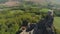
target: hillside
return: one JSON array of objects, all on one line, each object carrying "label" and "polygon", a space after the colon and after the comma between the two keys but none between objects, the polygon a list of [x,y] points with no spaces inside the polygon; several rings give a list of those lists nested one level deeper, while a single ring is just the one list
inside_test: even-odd
[{"label": "hillside", "polygon": [[4,3],[10,1],[21,1],[19,2],[24,1],[31,1],[39,3],[43,3],[50,2],[58,4],[60,4],[60,0],[0,0],[0,3]]}]

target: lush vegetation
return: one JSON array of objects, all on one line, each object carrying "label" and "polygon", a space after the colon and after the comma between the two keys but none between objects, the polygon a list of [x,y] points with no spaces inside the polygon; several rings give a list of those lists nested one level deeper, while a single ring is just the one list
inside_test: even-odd
[{"label": "lush vegetation", "polygon": [[[27,20],[31,23],[34,23],[38,21],[40,19],[40,15],[37,15],[34,13],[25,12],[21,10],[14,10],[10,11],[1,11],[0,14],[0,34],[11,34],[15,34],[15,33],[19,28],[21,26],[22,20],[27,19],[29,19]],[[3,32],[4,32],[5,33],[3,33]]]},{"label": "lush vegetation", "polygon": [[[37,23],[40,20],[43,14],[45,16],[48,10],[51,8],[51,5],[42,6],[43,5],[36,4],[31,2],[31,3],[30,2],[26,2],[26,3],[24,2],[22,5],[19,5],[19,6],[7,7],[7,6],[0,6],[0,34],[15,34],[17,30],[18,31],[19,28],[21,27],[21,24],[23,20],[27,19],[29,23]],[[59,34],[60,31],[59,30],[59,17],[58,18],[55,18],[54,24],[56,28],[58,33]],[[59,10],[55,10],[54,15],[55,15],[55,17],[57,16],[60,16]],[[30,3],[30,4],[29,3]]]}]

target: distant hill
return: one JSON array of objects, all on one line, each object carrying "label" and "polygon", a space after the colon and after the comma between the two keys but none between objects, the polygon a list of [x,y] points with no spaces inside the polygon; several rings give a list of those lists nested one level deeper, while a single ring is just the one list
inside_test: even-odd
[{"label": "distant hill", "polygon": [[5,4],[11,6],[12,6],[25,1],[30,1],[41,4],[45,4],[51,2],[49,3],[56,4],[60,4],[60,0],[0,0],[0,4]]},{"label": "distant hill", "polygon": [[49,2],[56,3],[60,3],[60,0],[0,0],[0,3],[3,3],[9,1],[21,1],[19,2],[24,1],[31,1],[39,3]]},{"label": "distant hill", "polygon": [[9,0],[0,0],[0,4],[3,3],[7,2]]},{"label": "distant hill", "polygon": [[40,3],[50,2],[60,4],[60,0],[0,0],[0,3],[4,3],[8,1],[21,1],[19,2],[24,1],[31,1],[35,2]]}]

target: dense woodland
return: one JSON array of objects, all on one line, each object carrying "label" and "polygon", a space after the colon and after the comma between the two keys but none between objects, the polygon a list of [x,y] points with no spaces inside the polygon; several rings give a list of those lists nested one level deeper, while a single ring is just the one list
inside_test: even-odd
[{"label": "dense woodland", "polygon": [[26,19],[27,19],[29,23],[36,23],[41,19],[43,15],[45,16],[49,9],[53,9],[54,11],[54,17],[60,16],[60,10],[55,8],[54,9],[51,7],[54,7],[54,5],[46,4],[48,5],[42,5],[31,2],[24,2],[24,3],[18,6],[14,6],[8,7],[9,6],[0,5],[0,34],[15,34],[17,32],[15,31],[19,31],[18,30],[21,26],[22,21]]}]

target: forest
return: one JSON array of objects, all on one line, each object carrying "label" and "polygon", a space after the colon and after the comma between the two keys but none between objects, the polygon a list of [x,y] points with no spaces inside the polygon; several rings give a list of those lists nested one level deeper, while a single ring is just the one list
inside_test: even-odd
[{"label": "forest", "polygon": [[[59,30],[60,26],[59,28],[60,24],[59,26],[60,14],[60,9],[59,11],[58,7],[55,7],[59,5],[54,6],[56,5],[52,5],[49,3],[45,5],[37,4],[39,3],[27,2],[23,2],[25,3],[18,5],[20,6],[10,6],[0,5],[0,34],[16,34],[16,33],[21,26],[22,21],[26,19],[27,19],[29,23],[36,23],[41,19],[43,15],[45,16],[49,9],[52,9],[54,10],[54,16],[55,20],[54,21],[54,25],[56,28],[56,30],[57,34],[60,34],[60,28]],[[52,7],[53,7],[54,8],[52,8]]]}]

